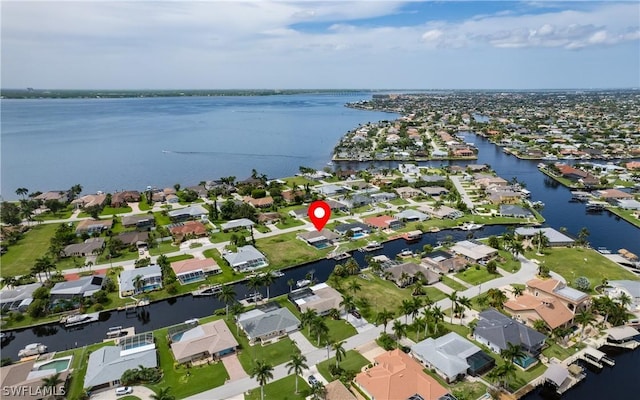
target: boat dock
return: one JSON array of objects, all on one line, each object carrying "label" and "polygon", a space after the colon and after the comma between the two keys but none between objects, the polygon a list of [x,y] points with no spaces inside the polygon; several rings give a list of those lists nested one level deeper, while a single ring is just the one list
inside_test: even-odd
[{"label": "boat dock", "polygon": [[121,328],[123,327],[113,327],[108,330],[106,335],[108,339],[103,339],[103,342],[110,342],[115,341],[116,345],[119,343],[120,339],[128,337],[135,336],[135,327]]},{"label": "boat dock", "polygon": [[192,296],[207,296],[214,295],[218,293],[222,290],[222,284],[217,284],[215,285],[202,285],[196,290],[192,292],[191,291]]},{"label": "boat dock", "polygon": [[604,344],[608,346],[622,348],[632,350],[636,349],[640,346],[640,342],[634,338],[639,337],[640,333],[637,329],[630,326],[620,326],[607,329],[607,336],[606,341]]},{"label": "boat dock", "polygon": [[582,354],[580,358],[590,364],[599,368],[603,368],[603,363],[608,365],[612,367],[615,365],[615,361],[607,356],[605,353],[592,347],[587,346],[583,350]]},{"label": "boat dock", "polygon": [[64,327],[72,327],[81,325],[98,321],[100,312],[94,312],[96,313],[85,314],[83,319],[75,321],[73,318],[79,315],[68,315],[61,318],[60,322],[66,326]]}]

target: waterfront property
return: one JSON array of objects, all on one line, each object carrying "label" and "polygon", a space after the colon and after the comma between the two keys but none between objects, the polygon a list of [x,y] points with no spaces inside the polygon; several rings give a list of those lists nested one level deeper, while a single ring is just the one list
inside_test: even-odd
[{"label": "waterfront property", "polygon": [[208,212],[205,208],[198,204],[194,204],[187,207],[182,208],[174,210],[168,212],[168,216],[170,217],[171,221],[176,222],[186,221],[192,219],[198,219],[207,216]]},{"label": "waterfront property", "polygon": [[450,250],[472,262],[478,263],[480,262],[487,261],[494,256],[498,254],[498,250],[475,240],[466,240],[455,243]]},{"label": "waterfront property", "polygon": [[122,207],[126,207],[129,202],[139,202],[141,197],[140,193],[138,191],[130,190],[128,191],[122,191],[113,193],[111,197],[111,207],[117,208]]},{"label": "waterfront property", "polygon": [[499,207],[499,214],[503,217],[526,218],[534,218],[534,214],[529,210],[519,205],[513,204],[501,204]]},{"label": "waterfront property", "polygon": [[383,216],[363,218],[363,222],[368,225],[374,228],[381,229],[400,229],[403,225],[402,221],[394,217],[390,216],[383,215]]},{"label": "waterfront property", "polygon": [[131,270],[123,270],[119,276],[119,281],[120,293],[122,297],[130,296],[141,293],[162,288],[162,273],[161,269],[157,264],[139,268]]},{"label": "waterfront property", "polygon": [[264,255],[252,245],[244,245],[246,246],[238,247],[236,252],[228,252],[223,255],[224,259],[228,262],[230,266],[238,271],[245,271],[264,267],[268,266],[268,261]]},{"label": "waterfront property", "polygon": [[87,389],[91,388],[94,390],[120,385],[120,380],[124,372],[129,369],[137,369],[141,366],[145,368],[154,368],[158,367],[158,361],[154,339],[152,332],[148,332],[129,337],[120,339],[119,344],[115,346],[107,346],[97,349],[90,354],[84,379],[83,387]]},{"label": "waterfront property", "polygon": [[548,246],[555,247],[564,247],[573,245],[575,242],[575,240],[564,234],[558,231],[553,228],[547,227],[543,228],[527,227],[519,227],[515,229],[515,234],[521,236],[525,238],[532,238],[539,232],[543,232],[548,242]]},{"label": "waterfront property", "polygon": [[343,298],[341,294],[336,290],[324,283],[321,283],[316,285],[289,293],[288,297],[296,306],[300,312],[304,312],[310,309],[319,315],[326,315],[333,309],[341,311],[342,307],[341,305]]},{"label": "waterfront property", "polygon": [[50,298],[52,301],[60,299],[70,299],[74,297],[88,297],[92,295],[103,288],[105,277],[105,275],[93,275],[91,276],[82,277],[76,280],[56,283],[50,290]]},{"label": "waterfront property", "polygon": [[35,290],[43,286],[41,282],[24,285],[14,286],[10,288],[6,285],[0,292],[0,308],[4,311],[16,311],[25,312],[33,300],[32,295]]},{"label": "waterfront property", "polygon": [[102,251],[105,246],[105,239],[100,237],[90,238],[81,243],[70,244],[63,249],[60,253],[61,257],[70,257],[74,256],[85,257],[90,255],[94,255],[98,252]]},{"label": "waterfront property", "polygon": [[382,354],[375,358],[375,365],[357,374],[354,380],[355,385],[371,399],[408,399],[439,400],[449,392],[433,378],[422,371],[423,367],[416,361],[399,349],[395,349]]},{"label": "waterfront property", "polygon": [[88,234],[90,235],[95,234],[99,234],[103,232],[111,229],[113,225],[113,219],[104,220],[100,220],[86,219],[81,221],[80,221],[76,227],[76,235]]},{"label": "waterfront property", "polygon": [[438,272],[445,274],[453,272],[457,272],[462,270],[470,263],[464,257],[442,250],[438,250],[428,254],[421,261],[430,268]]},{"label": "waterfront property", "polygon": [[280,307],[276,304],[272,303],[268,307],[254,309],[238,316],[237,323],[246,334],[251,344],[258,342],[265,344],[285,336],[299,329],[300,321],[287,307]]},{"label": "waterfront property", "polygon": [[523,324],[508,317],[494,309],[488,309],[478,314],[479,319],[476,327],[473,333],[474,339],[484,345],[488,346],[493,352],[497,353],[508,348],[508,343],[519,346],[527,353],[526,357],[514,361],[525,369],[537,361],[536,358],[540,352],[546,340],[546,336],[530,328]]},{"label": "waterfront property", "polygon": [[416,359],[423,363],[426,367],[435,369],[437,374],[450,383],[463,378],[468,374],[475,376],[480,375],[489,370],[495,365],[495,360],[481,350],[481,348],[467,340],[455,332],[451,332],[436,339],[428,338],[416,344],[411,347],[411,352]]},{"label": "waterfront property", "polygon": [[398,287],[403,288],[418,280],[424,279],[428,285],[438,282],[440,278],[439,274],[435,273],[424,266],[416,263],[409,262],[393,266],[385,269],[385,275],[388,279],[393,281]]},{"label": "waterfront property", "polygon": [[431,205],[421,205],[418,210],[426,213],[432,217],[439,219],[455,219],[460,218],[465,215],[461,211],[444,205],[439,207],[435,207]]},{"label": "waterfront property", "polygon": [[421,221],[425,221],[429,219],[428,215],[419,211],[411,209],[407,209],[395,214],[394,217],[399,220],[408,222]]},{"label": "waterfront property", "polygon": [[608,286],[605,290],[606,295],[615,300],[619,299],[620,297],[624,295],[631,299],[630,303],[627,305],[627,309],[632,312],[636,312],[640,311],[640,281],[624,280],[613,280],[608,282]]},{"label": "waterfront property", "polygon": [[321,249],[333,245],[340,237],[339,235],[327,229],[323,229],[319,231],[315,230],[305,232],[300,232],[296,237],[304,241],[308,244],[316,248]]},{"label": "waterfront property", "polygon": [[210,258],[200,259],[193,258],[191,259],[184,260],[171,263],[171,267],[180,283],[182,284],[186,284],[206,279],[207,276],[221,273],[222,270],[215,260]]},{"label": "waterfront property", "polygon": [[[35,364],[35,360],[31,360],[1,367],[0,370],[0,386],[2,389],[2,400],[34,400],[53,397],[55,395],[60,395],[64,394],[64,389],[69,373],[68,366],[70,361],[68,358],[64,360],[68,368],[49,368],[46,366],[42,367]],[[43,386],[43,380],[56,374],[59,373],[58,377],[60,381],[55,387],[47,387]]]},{"label": "waterfront property", "polygon": [[198,360],[215,360],[232,353],[236,350],[239,345],[224,320],[217,320],[215,321],[176,332],[171,332],[169,338],[171,345],[171,350],[175,359],[179,363],[192,362]]},{"label": "waterfront property", "polygon": [[337,233],[341,235],[345,235],[349,232],[352,232],[354,238],[361,237],[367,234],[371,233],[371,228],[367,225],[363,223],[357,222],[351,223],[344,223],[337,225],[334,229]]}]

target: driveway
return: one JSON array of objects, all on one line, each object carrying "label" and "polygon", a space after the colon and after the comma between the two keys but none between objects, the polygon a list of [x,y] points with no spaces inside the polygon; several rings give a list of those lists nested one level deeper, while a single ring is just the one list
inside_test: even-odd
[{"label": "driveway", "polygon": [[242,367],[236,354],[232,354],[224,357],[222,357],[222,361],[230,377],[228,381],[232,381],[244,378],[248,376]]},{"label": "driveway", "polygon": [[[118,400],[124,396],[116,396],[115,392],[115,388],[110,388],[91,395],[90,400]],[[133,392],[129,395],[135,396],[143,400],[152,400],[151,396],[155,394],[152,390],[146,387],[142,386],[133,386]]]},{"label": "driveway", "polygon": [[294,332],[289,334],[289,338],[295,342],[297,346],[300,350],[302,354],[305,354],[316,350],[316,347],[311,344],[307,338],[299,331]]},{"label": "driveway", "polygon": [[356,328],[357,332],[360,333],[364,331],[368,330],[374,327],[375,326],[371,324],[363,318],[357,318],[348,312],[347,314],[342,316],[346,321]]},{"label": "driveway", "polygon": [[386,351],[378,345],[374,340],[370,342],[356,348],[357,351],[359,352],[367,359],[371,362],[375,362],[375,357],[379,356]]}]

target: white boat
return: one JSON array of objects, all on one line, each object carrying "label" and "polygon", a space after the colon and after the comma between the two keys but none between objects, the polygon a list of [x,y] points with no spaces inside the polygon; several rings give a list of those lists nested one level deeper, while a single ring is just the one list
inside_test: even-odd
[{"label": "white boat", "polygon": [[285,275],[283,272],[279,271],[271,271],[271,273],[270,273],[272,277],[281,277]]},{"label": "white boat", "polygon": [[407,249],[402,249],[400,253],[398,253],[398,256],[401,257],[410,257],[414,256],[414,254],[410,249],[406,248]]},{"label": "white boat", "polygon": [[199,320],[196,318],[192,318],[194,319],[189,319],[185,321],[184,320],[184,324],[191,325],[197,325],[199,324]]},{"label": "white boat", "polygon": [[383,245],[376,241],[371,241],[373,242],[370,242],[365,246],[361,249],[362,251],[369,252],[381,249],[383,248]]},{"label": "white boat", "polygon": [[299,288],[305,287],[311,284],[311,280],[305,279],[301,279],[303,280],[299,280],[296,282],[296,286]]},{"label": "white boat", "polygon": [[478,224],[471,222],[467,223],[465,223],[459,227],[461,230],[468,231],[481,229],[484,225],[482,224]]},{"label": "white boat", "polygon": [[127,332],[122,330],[122,326],[115,326],[117,327],[113,327],[109,328],[107,334],[106,333],[107,338],[115,338],[123,336],[127,334]]},{"label": "white boat", "polygon": [[553,161],[558,160],[558,157],[554,155],[549,154],[541,158],[543,160],[548,160]]},{"label": "white boat", "polygon": [[342,260],[351,257],[351,255],[350,254],[346,252],[341,252],[343,253],[330,253],[327,255],[327,259]]},{"label": "white boat", "polygon": [[99,313],[94,313],[90,314],[83,314],[71,315],[67,317],[62,320],[63,324],[67,327],[75,326],[88,323],[95,322],[99,320]]},{"label": "white boat", "polygon": [[216,284],[218,285],[201,285],[198,290],[192,292],[191,294],[194,296],[205,296],[214,295],[218,293],[222,290],[222,285],[220,284]]},{"label": "white boat", "polygon": [[522,192],[523,197],[528,198],[530,197],[531,193],[529,190],[523,188],[523,189],[520,190],[521,194]]},{"label": "white boat", "polygon": [[23,349],[22,349],[18,352],[18,356],[22,358],[23,357],[27,357],[42,354],[47,352],[47,346],[43,344],[39,343],[31,343],[33,344],[29,344]]},{"label": "white boat", "polygon": [[248,293],[245,297],[245,301],[249,302],[259,301],[263,299],[263,296],[258,292],[254,292],[252,293]]}]

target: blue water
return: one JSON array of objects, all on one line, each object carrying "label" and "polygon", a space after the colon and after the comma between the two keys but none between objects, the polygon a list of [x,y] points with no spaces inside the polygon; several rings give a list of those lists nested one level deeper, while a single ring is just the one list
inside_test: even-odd
[{"label": "blue water", "polygon": [[15,190],[20,187],[42,191],[66,189],[79,182],[87,193],[128,189],[144,189],[147,185],[163,187],[179,183],[183,186],[232,175],[240,179],[249,177],[253,168],[269,177],[284,177],[296,173],[301,165],[322,169],[330,159],[333,148],[343,134],[361,123],[394,118],[394,114],[356,110],[344,107],[344,103],[371,98],[368,93],[349,95],[315,94],[306,95],[150,98],[1,100],[1,182],[0,193],[4,199],[16,199]]}]

